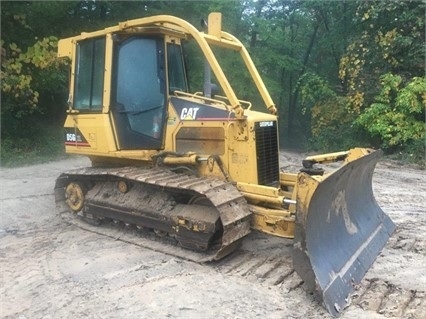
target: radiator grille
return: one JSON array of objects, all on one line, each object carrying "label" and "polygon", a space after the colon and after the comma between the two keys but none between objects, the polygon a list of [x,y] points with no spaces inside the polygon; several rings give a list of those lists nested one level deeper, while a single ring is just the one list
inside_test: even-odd
[{"label": "radiator grille", "polygon": [[265,121],[263,122],[256,122],[255,125],[256,147],[257,161],[258,183],[261,185],[275,186],[279,184],[279,154],[278,149],[277,126],[277,121]]}]

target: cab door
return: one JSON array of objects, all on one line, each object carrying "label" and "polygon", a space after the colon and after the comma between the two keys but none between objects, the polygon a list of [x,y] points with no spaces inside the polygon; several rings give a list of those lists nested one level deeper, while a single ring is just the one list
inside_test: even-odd
[{"label": "cab door", "polygon": [[133,36],[115,42],[112,91],[111,112],[114,121],[118,148],[122,150],[149,149],[161,149],[163,145],[163,131],[167,100],[165,69],[164,40],[160,38]]}]

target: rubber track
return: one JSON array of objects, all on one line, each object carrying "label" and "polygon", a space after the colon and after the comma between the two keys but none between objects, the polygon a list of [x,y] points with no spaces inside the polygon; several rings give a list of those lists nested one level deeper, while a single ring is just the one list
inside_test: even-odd
[{"label": "rubber track", "polygon": [[[197,262],[217,260],[236,249],[239,245],[242,238],[250,232],[250,212],[245,199],[231,183],[216,179],[208,179],[175,173],[169,170],[158,168],[149,169],[134,167],[110,168],[97,168],[89,167],[65,172],[58,177],[55,187],[55,199],[57,208],[62,217],[69,222],[87,230],[115,238],[120,237],[120,239],[144,247]],[[174,240],[154,238],[145,232],[139,232],[139,237],[126,230],[115,227],[96,227],[81,221],[75,213],[71,212],[65,201],[65,186],[71,180],[98,182],[116,180],[125,180],[135,183],[140,183],[156,187],[163,191],[167,190],[184,194],[206,196],[213,204],[219,212],[224,230],[222,241],[222,247],[217,251],[209,251],[205,253],[195,252],[171,245]],[[149,237],[150,241],[144,241],[141,237]]]}]

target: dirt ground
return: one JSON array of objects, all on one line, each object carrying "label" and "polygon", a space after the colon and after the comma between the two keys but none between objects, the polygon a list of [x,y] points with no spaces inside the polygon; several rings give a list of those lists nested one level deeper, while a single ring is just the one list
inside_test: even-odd
[{"label": "dirt ground", "polygon": [[[0,171],[0,207],[1,211],[0,230],[0,317],[5,318],[273,318],[330,318],[322,306],[303,290],[302,282],[291,266],[291,241],[268,236],[254,232],[246,238],[242,248],[222,261],[208,264],[198,264],[133,244],[124,239],[127,235],[125,229],[118,230],[115,238],[101,235],[95,231],[85,230],[64,221],[55,211],[53,191],[55,179],[63,171],[89,165],[88,160],[82,157],[72,157],[56,162]],[[426,318],[426,260],[425,256],[426,212],[426,172],[411,166],[405,166],[389,161],[381,161],[376,168],[373,186],[376,198],[383,209],[397,225],[397,229],[352,298],[352,303],[340,318]],[[299,163],[300,155],[286,152],[281,154],[281,164],[288,167]]]}]

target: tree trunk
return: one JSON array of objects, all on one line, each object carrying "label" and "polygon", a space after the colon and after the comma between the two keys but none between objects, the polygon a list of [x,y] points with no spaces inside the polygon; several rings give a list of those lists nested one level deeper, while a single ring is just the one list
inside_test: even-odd
[{"label": "tree trunk", "polygon": [[300,88],[300,84],[298,81],[301,77],[301,76],[305,74],[311,51],[315,42],[319,26],[320,25],[316,24],[313,32],[310,38],[310,41],[305,54],[303,62],[302,67],[296,80],[296,84],[294,84],[294,92],[293,89],[293,78],[294,77],[290,76],[289,93],[289,104],[288,117],[287,136],[291,136],[293,129],[294,125],[294,121],[297,105],[298,96]]},{"label": "tree trunk", "polygon": [[[254,48],[256,46],[257,40],[257,36],[258,34],[257,29],[258,25],[256,21],[255,23],[252,30],[250,40],[250,48]],[[260,0],[262,1],[258,1],[256,7],[256,13],[255,15],[256,19],[257,19],[261,17],[262,10],[265,4],[265,0]]]}]

